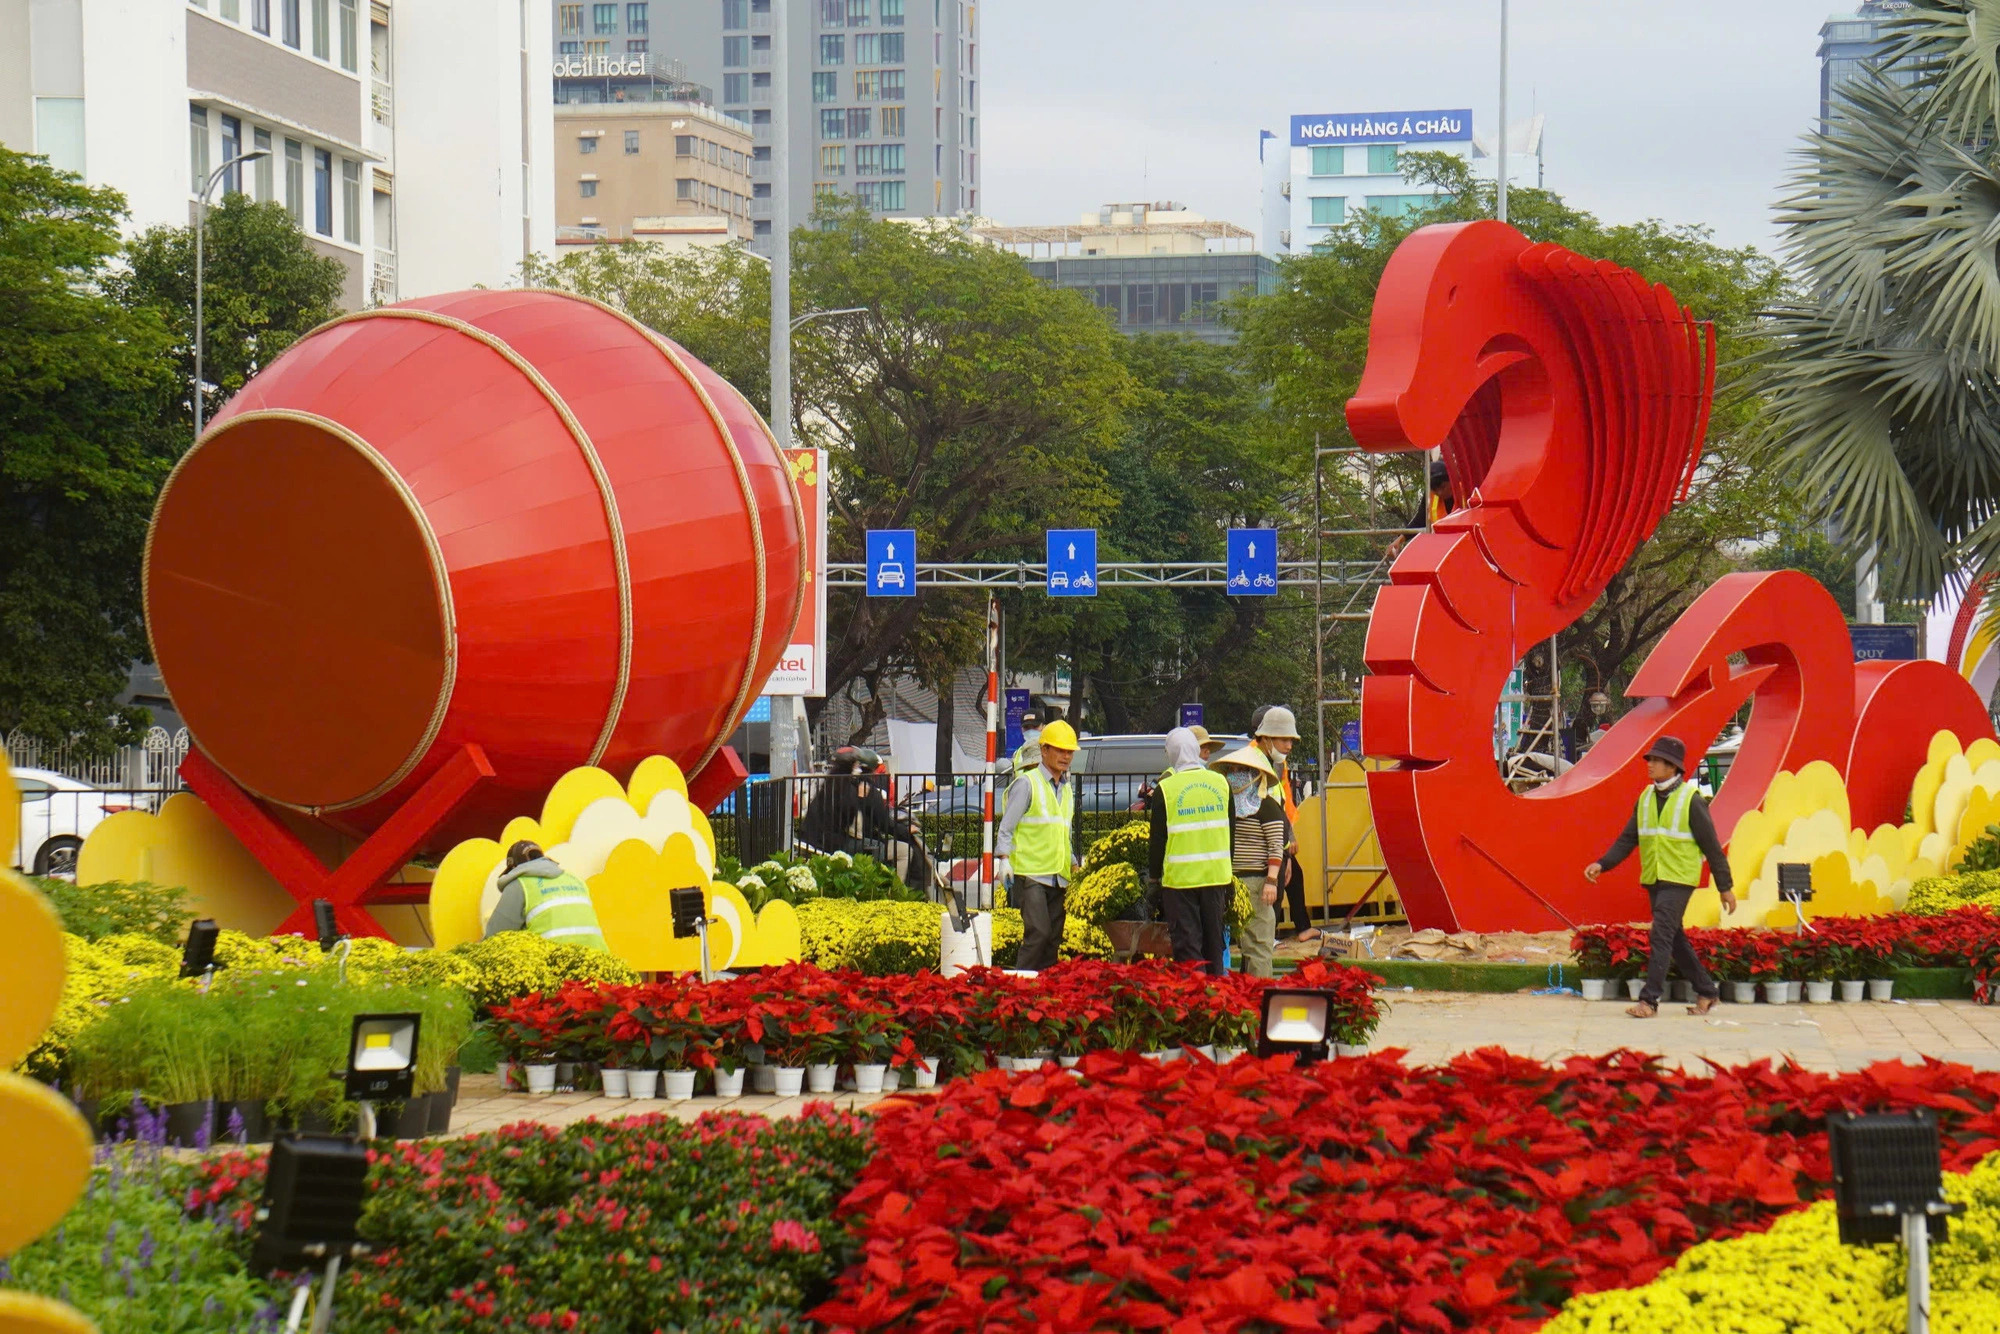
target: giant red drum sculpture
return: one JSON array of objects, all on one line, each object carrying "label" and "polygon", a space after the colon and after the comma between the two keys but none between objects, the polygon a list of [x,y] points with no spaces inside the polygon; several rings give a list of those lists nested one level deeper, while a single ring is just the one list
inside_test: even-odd
[{"label": "giant red drum sculpture", "polygon": [[400,820],[399,850],[435,848],[535,809],[557,776],[583,763],[624,770],[649,754],[668,754],[695,775],[743,717],[793,630],[807,573],[800,511],[784,462],[763,422],[738,392],[680,348],[606,306],[549,292],[483,291],[440,296],[350,315],[315,330],[258,375],[216,418],[164,488],[149,538],[143,582],[156,659],[199,750],[200,791],[238,828],[252,797],[361,836]]}]

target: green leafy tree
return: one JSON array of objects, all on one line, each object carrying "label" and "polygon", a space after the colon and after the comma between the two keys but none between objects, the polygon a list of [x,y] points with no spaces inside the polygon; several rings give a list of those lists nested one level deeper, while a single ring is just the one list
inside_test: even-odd
[{"label": "green leafy tree", "polygon": [[[347,273],[343,263],[317,253],[280,203],[255,201],[237,192],[209,210],[203,245],[203,374],[206,385],[204,420],[209,418],[256,373],[312,328],[340,313],[339,300]],[[194,239],[192,226],[149,228],[127,246],[127,267],[109,286],[126,306],[156,309],[172,334],[171,363],[182,386],[192,386],[194,371]],[[169,424],[185,436],[193,432],[192,404],[185,388],[172,401]]]},{"label": "green leafy tree", "polygon": [[1771,404],[1769,439],[1775,459],[1796,471],[1819,513],[1835,518],[1855,547],[1879,544],[1888,592],[1925,596],[1969,568],[1991,568],[2000,550],[2000,270],[1996,266],[1995,237],[2000,234],[2000,65],[1995,56],[2000,0],[1916,0],[1908,14],[1891,21],[1887,67],[1850,85],[1822,131],[1810,136],[1792,192],[1779,211],[1789,260],[1802,276],[1803,295],[1777,309],[1763,387]]},{"label": "green leafy tree", "polygon": [[172,392],[168,334],[155,310],[125,308],[104,290],[119,249],[124,199],[114,191],[93,188],[35,158],[0,149],[0,443],[0,731],[18,728],[53,743],[72,738],[97,751],[136,739],[148,720],[145,709],[116,705],[131,663],[146,654],[139,583],[140,554],[153,495],[173,456],[158,423]]}]

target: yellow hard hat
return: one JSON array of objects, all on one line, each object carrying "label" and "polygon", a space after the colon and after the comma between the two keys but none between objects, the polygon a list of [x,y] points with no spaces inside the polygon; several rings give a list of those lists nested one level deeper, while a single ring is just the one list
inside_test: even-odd
[{"label": "yellow hard hat", "polygon": [[1040,747],[1072,751],[1078,749],[1078,740],[1076,732],[1070,723],[1060,718],[1046,724],[1040,733],[1039,740]]}]

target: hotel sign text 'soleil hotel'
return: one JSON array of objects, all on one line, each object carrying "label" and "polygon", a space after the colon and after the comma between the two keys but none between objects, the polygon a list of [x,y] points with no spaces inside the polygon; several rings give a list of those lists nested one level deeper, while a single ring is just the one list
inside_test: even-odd
[{"label": "hotel sign text 'soleil hotel'", "polygon": [[1470,109],[1417,110],[1293,115],[1286,139],[1265,130],[1260,143],[1263,172],[1263,221],[1260,249],[1273,255],[1305,252],[1360,209],[1399,211],[1418,207],[1430,189],[1407,182],[1399,167],[1400,150],[1411,147],[1473,155],[1473,116]]}]

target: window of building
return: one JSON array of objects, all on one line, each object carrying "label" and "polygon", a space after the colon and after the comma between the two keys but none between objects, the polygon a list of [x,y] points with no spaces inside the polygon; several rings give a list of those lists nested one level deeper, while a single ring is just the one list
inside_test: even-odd
[{"label": "window of building", "polygon": [[1198,282],[1189,284],[1189,292],[1190,306],[1198,318],[1207,318],[1206,308],[1216,305],[1219,299],[1219,285],[1214,282]]},{"label": "window of building", "polygon": [[593,135],[579,135],[577,143],[577,149],[580,154],[592,154],[596,152],[598,147],[597,136]]},{"label": "window of building", "polygon": [[1345,148],[1340,146],[1315,146],[1310,149],[1310,174],[1314,176],[1337,176],[1345,173]]},{"label": "window of building", "polygon": [[1399,194],[1395,195],[1374,195],[1365,197],[1365,206],[1369,211],[1387,215],[1406,216],[1420,211],[1432,202],[1433,196],[1421,194]]},{"label": "window of building", "polygon": [[649,51],[649,39],[641,39],[628,39],[625,44],[626,52],[630,54],[643,54]]},{"label": "window of building", "polygon": [[631,33],[649,33],[649,4],[644,0],[637,0],[626,5],[626,32]]},{"label": "window of building", "polygon": [[281,39],[284,44],[294,49],[299,49],[301,44],[300,0],[280,0],[281,30]]},{"label": "window of building", "polygon": [[607,55],[609,50],[609,40],[585,40],[585,55]]},{"label": "window of building", "polygon": [[[819,150],[819,163],[818,174],[823,177],[844,175],[846,171],[845,146],[822,146]],[[857,149],[857,160],[859,153],[864,150]]]},{"label": "window of building", "polygon": [[[239,0],[218,0],[218,14],[224,19],[231,22],[236,22],[240,20],[240,13]],[[195,0],[199,4],[205,5],[204,0]]]},{"label": "window of building", "polygon": [[857,100],[875,101],[880,99],[880,71],[857,71],[854,76],[855,96]]},{"label": "window of building", "polygon": [[1369,174],[1395,174],[1398,170],[1398,150],[1396,145],[1369,145],[1367,151],[1367,167]]},{"label": "window of building", "polygon": [[906,119],[904,106],[880,108],[880,135],[886,138],[900,138],[906,133],[905,126]]},{"label": "window of building", "polygon": [[901,26],[904,21],[904,0],[879,0],[879,16],[882,26]]},{"label": "window of building", "polygon": [[594,3],[592,7],[592,31],[596,34],[614,34],[617,30],[617,3]]},{"label": "window of building", "polygon": [[580,197],[591,198],[597,196],[598,181],[587,179],[579,182]]},{"label": "window of building", "polygon": [[749,39],[744,36],[724,36],[723,41],[723,62],[724,66],[745,67],[749,66]]},{"label": "window of building", "polygon": [[361,166],[359,162],[343,158],[341,163],[342,183],[342,239],[349,243],[358,245],[361,240]]},{"label": "window of building", "polygon": [[339,0],[339,35],[340,67],[352,73],[358,70],[358,0]]},{"label": "window of building", "polygon": [[565,3],[558,6],[560,33],[567,35],[581,35],[583,28],[583,5],[579,3]]},{"label": "window of building", "polygon": [[871,0],[847,0],[847,22],[849,27],[859,27],[868,26],[870,22]]},{"label": "window of building", "polygon": [[563,40],[558,43],[558,54],[567,55],[582,54],[582,42],[575,40]]},{"label": "window of building", "polygon": [[748,0],[722,0],[722,28],[727,29],[747,29],[749,25],[749,7]]},{"label": "window of building", "polygon": [[1126,285],[1126,302],[1127,322],[1135,324],[1150,324],[1154,322],[1154,308],[1155,286],[1151,283]]},{"label": "window of building", "polygon": [[839,96],[839,74],[832,72],[815,72],[812,76],[812,99],[814,103],[829,103],[837,101]]},{"label": "window of building", "polygon": [[827,65],[840,65],[845,63],[845,34],[822,34],[819,38],[819,63]]},{"label": "window of building", "polygon": [[906,148],[901,144],[859,146],[855,151],[855,170],[858,175],[901,175],[905,172]]},{"label": "window of building", "polygon": [[1121,309],[1122,287],[1118,285],[1097,285],[1087,290],[1094,305],[1100,309],[1109,311],[1114,321],[1120,317]]},{"label": "window of building", "polygon": [[744,73],[726,73],[723,77],[723,99],[726,104],[742,104],[749,102],[749,76]]},{"label": "window of building", "polygon": [[205,188],[210,170],[210,151],[207,109],[199,106],[190,106],[190,149],[191,193],[198,195]]},{"label": "window of building", "polygon": [[321,235],[329,236],[333,235],[333,186],[332,156],[329,151],[315,148],[314,153],[314,230]]},{"label": "window of building", "polygon": [[1346,199],[1341,197],[1315,196],[1310,198],[1310,223],[1316,226],[1338,226],[1344,224]]},{"label": "window of building", "polygon": [[904,59],[904,34],[900,33],[856,34],[855,41],[855,64],[860,65],[890,65],[901,64]]},{"label": "window of building", "polygon": [[[223,114],[219,119],[221,130],[221,147],[222,161],[226,163],[242,154],[241,122],[235,117]],[[241,179],[241,164],[228,167],[224,175],[222,187],[224,195],[242,192]]]},{"label": "window of building", "polygon": [[629,155],[637,155],[640,151],[640,132],[636,130],[625,130],[624,135],[624,154]]},{"label": "window of building", "polygon": [[846,0],[820,0],[819,15],[822,26],[844,26],[846,17]]},{"label": "window of building", "polygon": [[899,181],[864,181],[856,184],[856,196],[871,209],[884,212],[902,212],[906,206],[906,183]]},{"label": "window of building", "polygon": [[824,140],[840,140],[846,136],[847,113],[843,109],[823,109],[820,113],[820,138]]},{"label": "window of building", "polygon": [[270,0],[251,0],[250,14],[252,31],[268,36],[271,31],[270,8]]},{"label": "window of building", "polygon": [[321,60],[331,60],[331,31],[330,0],[311,0],[312,55]]},{"label": "window of building", "polygon": [[848,108],[847,113],[847,139],[861,139],[871,137],[871,108]]},{"label": "window of building", "polygon": [[905,81],[905,71],[898,69],[880,71],[879,99],[900,101],[906,96]]},{"label": "window of building", "polygon": [[254,198],[260,202],[267,202],[273,199],[274,166],[270,153],[272,149],[272,137],[269,130],[258,128],[253,131],[253,146],[267,155],[253,162],[253,184]]},{"label": "window of building", "polygon": [[690,135],[677,135],[675,139],[675,153],[677,157],[694,157],[697,152],[697,141],[695,137]]},{"label": "window of building", "polygon": [[305,206],[306,194],[303,146],[299,141],[287,139],[285,143],[285,204],[295,224],[302,228],[305,224]]},{"label": "window of building", "polygon": [[1164,283],[1156,286],[1155,315],[1156,321],[1160,323],[1178,324],[1185,320],[1188,307],[1188,289],[1186,284],[1174,284]]},{"label": "window of building", "polygon": [[692,178],[676,178],[676,198],[680,200],[695,200],[699,182]]}]

